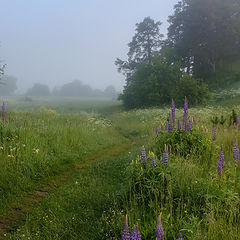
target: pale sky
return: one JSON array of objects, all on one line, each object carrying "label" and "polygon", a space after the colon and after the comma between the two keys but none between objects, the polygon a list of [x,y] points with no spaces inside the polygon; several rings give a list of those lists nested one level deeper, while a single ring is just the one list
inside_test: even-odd
[{"label": "pale sky", "polygon": [[161,27],[162,33],[166,35],[168,26],[167,22],[168,16],[173,13],[173,7],[179,0],[66,0],[0,0],[0,40],[1,44],[0,51],[0,60],[7,64],[6,74],[15,76],[18,80],[18,87],[21,92],[37,83],[47,84],[50,88],[78,79],[94,88],[103,89],[110,84],[115,86],[118,90],[122,90],[124,83],[124,77],[118,73],[114,62],[116,58],[127,59],[128,46],[127,45],[131,40],[135,32],[135,24],[141,22],[144,18],[149,16],[155,20],[164,23]]}]

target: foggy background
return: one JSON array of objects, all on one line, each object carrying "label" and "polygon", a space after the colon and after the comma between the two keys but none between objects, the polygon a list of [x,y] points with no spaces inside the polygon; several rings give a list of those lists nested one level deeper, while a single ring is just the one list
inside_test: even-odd
[{"label": "foggy background", "polygon": [[45,84],[49,86],[52,91],[57,85],[57,87],[76,80],[80,80],[82,84],[88,84],[94,89],[99,89],[104,90],[108,85],[113,85],[118,92],[122,90],[124,83],[124,76],[118,73],[114,63],[117,57],[123,59],[127,59],[128,46],[127,45],[132,39],[135,32],[135,24],[141,22],[144,18],[148,16],[163,23],[161,27],[162,33],[166,35],[168,26],[167,21],[168,16],[173,13],[173,7],[177,2],[177,0],[123,0],[119,1],[107,0],[93,0],[89,1],[75,0],[12,0],[6,1],[0,0],[1,6],[0,23],[1,21],[0,34],[0,60],[8,65],[4,74],[14,76],[17,80],[17,93],[24,93],[36,83]]}]

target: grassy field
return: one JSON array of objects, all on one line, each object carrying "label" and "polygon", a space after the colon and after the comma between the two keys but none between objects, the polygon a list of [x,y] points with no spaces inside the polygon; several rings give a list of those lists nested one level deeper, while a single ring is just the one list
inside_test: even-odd
[{"label": "grassy field", "polygon": [[[238,115],[240,111],[239,106],[223,107],[219,106],[188,109],[189,119],[195,119],[196,123],[188,133],[176,130],[177,123],[172,133],[160,129],[168,120],[170,108],[137,110],[122,112],[120,103],[108,101],[93,101],[70,99],[33,99],[29,102],[11,98],[6,99],[6,122],[0,122],[0,157],[1,161],[0,176],[0,239],[121,239],[126,213],[130,231],[136,223],[143,239],[156,239],[157,218],[162,212],[162,226],[165,239],[176,239],[180,231],[185,239],[240,239],[240,198],[240,168],[233,158],[233,143],[235,138],[240,141],[238,126],[234,127],[232,119],[232,108]],[[220,176],[217,169],[222,146],[225,157],[225,166]],[[216,123],[216,140],[212,140],[213,122],[216,118],[226,120],[223,124]],[[168,148],[168,162],[165,166],[161,162],[166,144]],[[183,121],[183,109],[175,109],[176,120]],[[145,148],[147,163],[143,165],[141,153],[143,144]],[[156,167],[152,167],[153,156],[156,161]]]}]

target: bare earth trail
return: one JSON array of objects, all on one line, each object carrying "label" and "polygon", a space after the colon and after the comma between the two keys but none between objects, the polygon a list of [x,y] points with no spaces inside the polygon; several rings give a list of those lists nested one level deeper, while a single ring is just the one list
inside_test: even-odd
[{"label": "bare earth trail", "polygon": [[[58,190],[60,188],[72,180],[78,175],[81,174],[81,169],[85,169],[90,166],[94,166],[99,163],[107,159],[112,159],[116,158],[116,161],[120,155],[127,154],[131,149],[136,148],[135,141],[133,144],[130,140],[126,139],[125,143],[118,145],[109,147],[94,154],[88,157],[83,161],[76,163],[57,176],[51,177],[48,180],[48,182],[39,187],[30,195],[26,196],[20,204],[12,203],[5,216],[0,216],[0,239],[2,239],[1,237],[16,230],[18,226],[24,222],[28,213],[41,203],[44,199],[48,198],[55,194]],[[90,195],[92,193],[90,188],[86,190],[88,190]],[[78,239],[84,239],[85,237],[84,235]],[[67,239],[65,238],[55,238],[58,239]],[[104,175],[102,180],[100,181],[104,181]],[[53,239],[52,237],[48,239]],[[85,226],[85,223],[82,225]],[[121,179],[118,180],[121,181]]]}]

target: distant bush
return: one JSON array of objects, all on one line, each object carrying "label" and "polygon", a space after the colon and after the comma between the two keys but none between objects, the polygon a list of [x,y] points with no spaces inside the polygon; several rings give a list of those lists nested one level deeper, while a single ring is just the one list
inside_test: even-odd
[{"label": "distant bush", "polygon": [[170,151],[173,153],[178,154],[185,157],[190,154],[193,154],[197,156],[205,155],[205,153],[207,153],[210,146],[211,140],[209,136],[205,133],[204,132],[193,129],[193,130],[186,133],[184,131],[180,131],[176,130],[172,133],[168,133],[167,131],[163,132],[163,134],[159,134],[153,146],[153,150],[158,156],[162,154],[166,144],[169,148],[169,152]]},{"label": "distant bush", "polygon": [[26,93],[26,96],[50,96],[50,91],[48,86],[43,84],[37,83],[32,86],[34,87],[28,89]]},{"label": "distant bush", "polygon": [[176,106],[181,106],[183,101],[186,95],[188,99],[191,106],[202,105],[206,105],[209,100],[211,95],[207,85],[202,79],[195,79],[188,75],[184,75],[176,84],[176,91],[173,98],[174,98]]}]

